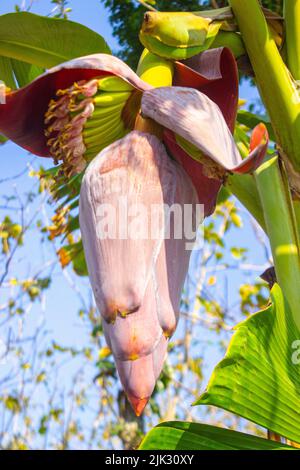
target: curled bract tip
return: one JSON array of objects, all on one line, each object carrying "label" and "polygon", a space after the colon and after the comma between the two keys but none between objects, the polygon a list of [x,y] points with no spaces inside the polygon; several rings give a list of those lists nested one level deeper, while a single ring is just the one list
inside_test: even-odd
[{"label": "curled bract tip", "polygon": [[217,104],[200,91],[183,87],[162,87],[148,91],[143,94],[141,110],[144,115],[153,119],[179,136],[177,143],[195,159],[209,167],[209,160],[217,165],[212,171],[218,179],[218,173],[232,172],[243,173],[254,171],[260,163],[266,151],[268,143],[268,136],[265,126],[261,123],[253,132],[249,156],[244,161],[241,156],[221,111]]},{"label": "curled bract tip", "polygon": [[138,398],[133,395],[127,394],[128,401],[129,401],[137,417],[140,417],[144,410],[150,398],[151,397],[142,398]]},{"label": "curled bract tip", "polygon": [[265,146],[269,141],[269,136],[268,131],[265,125],[266,124],[260,123],[253,130],[251,135],[250,144],[250,151],[254,151],[257,147],[261,146]]},{"label": "curled bract tip", "polygon": [[269,141],[269,135],[266,127],[263,123],[259,123],[253,130],[250,139],[249,153],[248,157],[243,160],[235,169],[235,173],[250,173],[256,170],[260,166],[264,159],[266,155],[268,149]]}]

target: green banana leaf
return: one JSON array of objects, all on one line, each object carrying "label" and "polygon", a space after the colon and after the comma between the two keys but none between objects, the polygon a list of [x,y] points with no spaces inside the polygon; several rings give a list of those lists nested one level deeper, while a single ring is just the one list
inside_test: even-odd
[{"label": "green banana leaf", "polygon": [[146,436],[140,445],[139,450],[295,450],[294,448],[280,443],[239,432],[208,425],[195,423],[175,421],[176,422],[166,422],[159,425],[152,429]]},{"label": "green banana leaf", "polygon": [[43,68],[21,61],[7,57],[0,57],[0,78],[9,88],[14,89],[24,86],[32,81],[36,77],[44,72]]},{"label": "green banana leaf", "polygon": [[213,405],[241,416],[295,442],[300,443],[300,334],[294,322],[291,312],[279,286],[275,284],[271,292],[272,304],[264,310],[257,313],[236,327],[237,330],[232,339],[225,357],[216,367],[206,390],[195,404],[202,405]]},{"label": "green banana leaf", "polygon": [[16,87],[16,82],[14,76],[12,64],[10,58],[0,56],[0,80],[1,80],[10,88],[15,89]]},{"label": "green banana leaf", "polygon": [[43,68],[48,68],[77,57],[97,53],[105,53],[109,54],[110,50],[104,39],[100,35],[88,28],[78,23],[71,21],[62,19],[45,17],[26,12],[20,12],[7,14],[0,16],[0,56],[16,59]]},{"label": "green banana leaf", "polygon": [[44,69],[35,65],[34,65],[14,59],[11,59],[12,69],[13,67],[13,72],[17,82],[18,87],[22,87],[28,84],[29,83],[44,72]]}]

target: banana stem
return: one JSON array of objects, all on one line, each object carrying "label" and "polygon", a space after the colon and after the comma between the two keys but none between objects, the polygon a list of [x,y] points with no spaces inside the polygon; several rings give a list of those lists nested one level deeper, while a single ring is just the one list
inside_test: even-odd
[{"label": "banana stem", "polygon": [[[296,201],[293,201],[294,210],[297,223],[298,231],[299,233],[300,225],[300,201],[298,200],[294,200]],[[300,233],[299,236],[300,238]]]},{"label": "banana stem", "polygon": [[285,30],[286,32],[286,44],[287,64],[295,80],[300,80],[300,0],[285,0],[284,3]]},{"label": "banana stem", "polygon": [[269,237],[275,268],[277,278],[278,282],[291,309],[295,323],[300,330],[300,270],[299,241],[295,215],[290,192],[285,173],[284,168],[280,168],[279,164],[278,157],[274,157],[261,165],[255,173],[255,178],[263,209],[267,232]]},{"label": "banana stem", "polygon": [[226,184],[226,187],[243,205],[251,214],[255,219],[264,231],[267,233],[263,210],[255,180],[252,175],[243,175],[233,174],[228,177]]},{"label": "banana stem", "polygon": [[228,0],[231,6],[239,26],[245,46],[255,74],[256,82],[269,115],[275,132],[277,141],[284,153],[292,164],[295,170],[300,171],[300,141],[299,137],[300,133],[300,102],[294,82],[277,48],[275,41],[271,37],[266,20],[262,11],[258,0],[249,0],[245,1],[235,0]]}]

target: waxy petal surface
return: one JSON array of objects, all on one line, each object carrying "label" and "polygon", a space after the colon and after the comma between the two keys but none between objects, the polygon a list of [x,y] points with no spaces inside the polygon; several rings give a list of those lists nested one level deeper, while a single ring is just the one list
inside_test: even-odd
[{"label": "waxy petal surface", "polygon": [[[250,154],[247,159],[242,160],[236,144],[219,107],[204,94],[194,89],[189,89],[181,87],[163,87],[144,92],[142,100],[142,114],[151,118],[162,125],[185,139],[201,151],[203,155],[208,157],[226,171],[243,173],[255,170],[261,162],[257,156],[256,152]],[[260,152],[259,155],[263,157]]]},{"label": "waxy petal surface", "polygon": [[179,315],[179,309],[182,290],[188,269],[191,250],[196,237],[196,232],[202,222],[204,217],[203,208],[199,204],[199,199],[190,179],[179,164],[171,162],[176,169],[176,179],[174,183],[176,186],[174,213],[176,218],[177,211],[182,211],[182,218],[174,219],[170,218],[169,236],[164,240],[154,270],[154,279],[156,283],[156,288],[158,292],[158,318],[165,335],[169,337],[174,333],[177,323]]},{"label": "waxy petal surface", "polygon": [[158,344],[149,355],[141,357],[134,361],[121,361],[116,358],[116,364],[122,385],[131,404],[137,416],[140,416],[152,394],[157,380],[161,372],[167,353],[168,341],[166,337],[162,336]]},{"label": "waxy petal surface", "polygon": [[[238,91],[239,85],[237,64],[232,52],[227,48],[216,48],[204,52],[182,62],[175,62],[175,70],[173,82],[173,86],[183,86],[197,89],[205,94],[218,105],[229,128],[233,133],[235,125],[238,106]],[[205,173],[204,165],[195,160],[178,145],[174,132],[166,129],[164,132],[164,142],[170,153],[183,167],[191,179],[197,192],[200,201],[204,206],[204,216],[210,216],[214,211],[219,191],[222,185],[222,179],[209,177],[209,179]]]},{"label": "waxy petal surface", "polygon": [[[80,199],[80,224],[89,274],[97,305],[104,320],[103,326],[107,342],[114,355],[121,380],[128,397],[138,415],[151,395],[157,378],[161,370],[167,347],[167,339],[175,330],[179,313],[180,296],[187,271],[191,251],[186,247],[187,242],[193,243],[197,226],[200,221],[196,217],[197,194],[190,180],[182,168],[170,159],[163,145],[155,136],[137,131],[133,131],[124,138],[109,146],[96,157],[87,169],[82,185]],[[143,204],[147,211],[154,205],[162,212],[165,204],[171,208],[174,204],[183,212],[184,205],[191,205],[190,217],[193,223],[190,233],[184,231],[184,217],[177,219],[177,225],[171,219],[170,230],[168,224],[168,219],[161,217],[155,232],[156,239],[151,238],[153,233],[148,231],[145,239],[100,239],[97,235],[97,214],[102,205],[110,203],[114,208],[125,194],[129,205]],[[120,225],[123,214],[119,213],[116,222],[116,227]]]},{"label": "waxy petal surface", "polygon": [[[95,298],[102,315],[108,321],[114,321],[116,315],[136,311],[141,305],[153,265],[156,261],[163,239],[163,225],[157,232],[157,237],[152,239],[150,222],[151,206],[160,206],[164,203],[171,205],[174,199],[174,186],[173,181],[176,175],[162,144],[154,137],[136,131],[106,148],[95,158],[86,171],[81,187],[80,204],[80,223],[91,282],[94,287]],[[98,238],[101,217],[106,215],[104,210],[111,211],[107,221],[114,233],[108,233],[106,239]],[[136,221],[139,214],[146,221],[144,226],[135,228],[131,219],[136,214]],[[141,229],[140,236],[135,230]],[[101,207],[105,213],[100,214]]]}]

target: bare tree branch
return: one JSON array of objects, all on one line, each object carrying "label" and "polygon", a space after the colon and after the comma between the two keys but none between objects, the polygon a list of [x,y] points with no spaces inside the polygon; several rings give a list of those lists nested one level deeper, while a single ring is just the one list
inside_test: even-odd
[{"label": "bare tree branch", "polygon": [[150,5],[145,1],[141,0],[135,0],[143,6],[148,10],[156,12],[157,11],[158,11],[157,9]]}]

